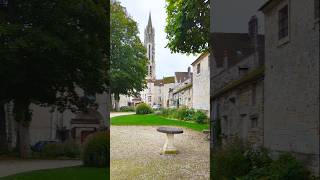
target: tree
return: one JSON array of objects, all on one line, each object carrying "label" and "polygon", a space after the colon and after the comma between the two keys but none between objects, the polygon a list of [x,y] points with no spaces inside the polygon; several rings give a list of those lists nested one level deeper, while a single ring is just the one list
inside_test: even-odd
[{"label": "tree", "polygon": [[111,1],[111,29],[110,44],[111,42],[110,51],[110,59],[111,67],[110,71],[111,75],[111,91],[114,95],[116,103],[116,109],[119,110],[118,102],[120,98],[120,94],[125,95],[137,95],[145,86],[145,78],[147,74],[147,63],[146,50],[140,40],[138,36],[139,30],[138,32],[137,24],[127,13],[124,7],[120,3],[116,1]]},{"label": "tree", "polygon": [[184,53],[191,54],[202,53],[208,49],[209,36],[210,14],[210,5],[209,0],[166,0],[167,23],[165,29],[167,36],[168,42],[167,46],[172,52],[177,53]]},{"label": "tree", "polygon": [[62,109],[67,108],[71,108],[76,109],[79,105],[79,95],[76,91],[76,87],[81,89],[90,94],[101,93],[106,90],[108,84],[108,71],[109,67],[108,58],[109,53],[107,44],[109,31],[108,9],[109,4],[102,0],[30,0],[26,1],[22,0],[13,0],[9,2],[9,13],[8,18],[0,23],[0,103],[14,101],[14,109],[15,119],[18,125],[19,146],[21,158],[30,156],[29,137],[29,125],[32,118],[32,113],[30,109],[30,104],[32,103],[44,106],[57,105]]}]

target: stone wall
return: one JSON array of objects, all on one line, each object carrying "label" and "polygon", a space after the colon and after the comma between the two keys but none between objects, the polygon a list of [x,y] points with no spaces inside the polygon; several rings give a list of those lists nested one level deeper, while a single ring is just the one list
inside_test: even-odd
[{"label": "stone wall", "polygon": [[[209,54],[205,55],[207,56],[201,58],[200,60],[193,64],[193,76],[192,93],[192,107],[195,109],[205,110],[205,111],[209,112],[210,108],[210,75],[209,58]],[[200,62],[200,72],[198,75],[197,70],[197,66]]]},{"label": "stone wall", "polygon": [[[314,19],[314,1],[310,1],[284,0],[265,11],[266,43],[266,55],[265,64],[266,68],[265,75],[265,118],[264,145],[268,148],[277,152],[292,152],[299,155],[300,159],[309,159],[308,164],[314,168],[315,172],[319,172],[319,79],[319,22]],[[289,37],[284,43],[278,40],[278,10],[289,3]]]}]

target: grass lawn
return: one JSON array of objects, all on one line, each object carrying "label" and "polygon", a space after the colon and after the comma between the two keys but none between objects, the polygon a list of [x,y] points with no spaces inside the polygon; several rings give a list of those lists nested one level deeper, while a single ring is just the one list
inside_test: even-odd
[{"label": "grass lawn", "polygon": [[71,167],[55,169],[46,170],[42,170],[32,171],[15,175],[0,178],[2,180],[83,180],[98,179],[102,179],[106,180],[109,179],[109,169],[103,168],[93,168],[78,166],[74,167]]},{"label": "grass lawn", "polygon": [[160,116],[154,114],[144,115],[138,115],[134,114],[136,115],[131,115],[119,116],[111,118],[111,125],[132,125],[151,126],[158,126],[162,125],[173,126],[179,126],[188,128],[192,129],[196,131],[201,131],[206,129],[210,129],[208,124],[200,124],[189,122],[184,121],[167,119]]}]

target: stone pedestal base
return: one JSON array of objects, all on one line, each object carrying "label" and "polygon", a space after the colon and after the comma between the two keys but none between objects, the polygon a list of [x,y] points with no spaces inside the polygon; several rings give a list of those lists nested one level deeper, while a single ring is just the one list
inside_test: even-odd
[{"label": "stone pedestal base", "polygon": [[166,154],[178,154],[178,150],[175,148],[174,143],[174,134],[167,134],[166,142],[165,143],[160,153],[161,155]]}]

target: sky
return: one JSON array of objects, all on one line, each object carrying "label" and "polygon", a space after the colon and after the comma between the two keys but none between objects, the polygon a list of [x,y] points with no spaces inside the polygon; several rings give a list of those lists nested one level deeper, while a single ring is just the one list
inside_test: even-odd
[{"label": "sky", "polygon": [[186,71],[189,66],[191,67],[191,63],[196,60],[197,56],[180,54],[172,54],[168,48],[165,48],[167,42],[165,30],[166,21],[166,17],[165,0],[118,0],[122,3],[120,4],[125,7],[129,15],[137,22],[140,33],[139,35],[142,42],[144,41],[144,30],[148,22],[149,12],[151,12],[152,24],[155,30],[155,51],[156,73],[156,78],[160,79],[167,76],[174,76],[174,72]]}]

